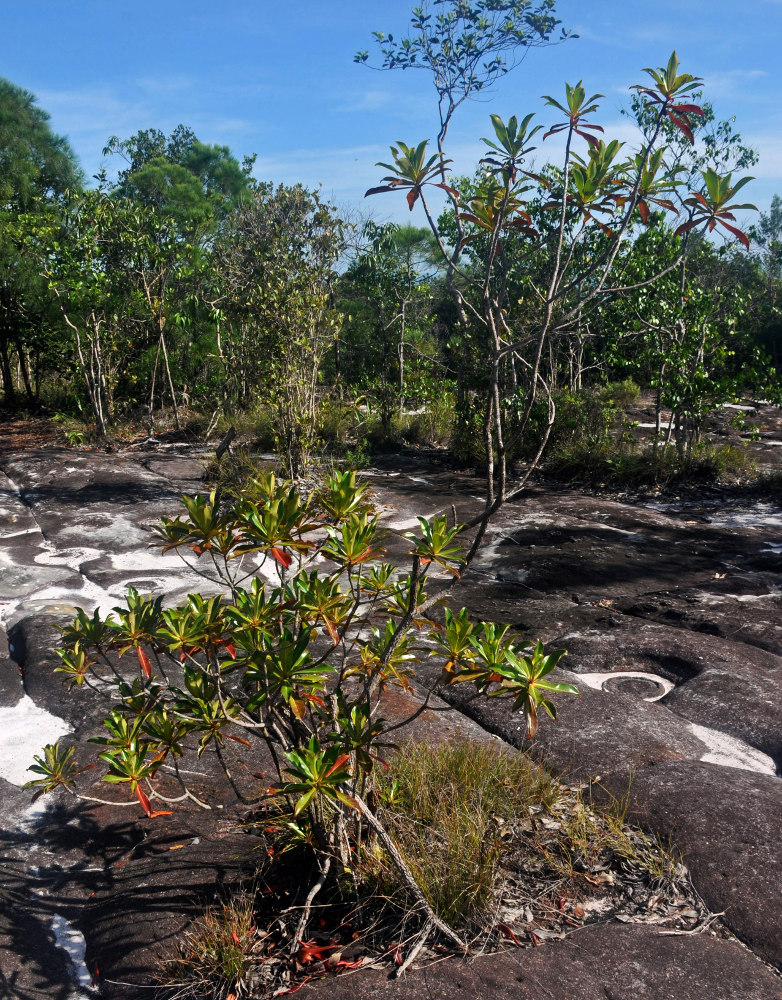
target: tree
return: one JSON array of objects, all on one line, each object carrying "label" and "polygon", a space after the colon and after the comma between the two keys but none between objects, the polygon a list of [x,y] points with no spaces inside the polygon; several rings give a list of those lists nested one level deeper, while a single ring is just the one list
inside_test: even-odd
[{"label": "tree", "polygon": [[[449,198],[453,213],[456,237],[446,257],[446,286],[453,299],[462,328],[466,331],[470,324],[463,307],[463,300],[454,284],[465,235],[457,193],[446,181],[445,142],[453,115],[465,101],[487,93],[495,82],[513,69],[531,47],[544,46],[576,36],[562,26],[555,14],[555,0],[426,0],[412,10],[411,35],[396,42],[392,34],[373,32],[383,59],[380,69],[422,69],[431,75],[437,95],[437,104],[440,126],[436,141],[439,158],[430,160],[427,177],[439,174],[441,188]],[[465,413],[466,398],[460,376],[457,397],[457,412],[461,423],[468,419]],[[363,50],[355,55],[354,61],[368,64],[369,52]],[[407,200],[412,212],[415,197],[411,191]]]},{"label": "tree", "polygon": [[[459,240],[454,250],[447,246],[428,206],[426,187],[443,185],[448,163],[441,153],[427,155],[427,142],[391,146],[392,162],[379,164],[388,174],[366,194],[405,191],[411,211],[419,202],[452,272],[460,276],[463,288],[452,286],[460,303],[463,325],[479,330],[484,343],[485,394],[482,426],[487,478],[486,506],[481,525],[509,498],[521,491],[543,453],[554,419],[552,347],[566,341],[590,310],[598,310],[601,303],[640,286],[624,280],[622,272],[633,250],[637,228],[650,220],[652,208],[678,216],[672,197],[677,188],[678,164],[666,164],[666,129],[670,125],[692,139],[691,119],[703,117],[703,108],[691,102],[702,81],[680,70],[675,51],[666,66],[644,70],[648,79],[633,86],[652,121],[642,136],[639,150],[623,156],[623,142],[602,138],[603,128],[591,120],[599,106],[599,93],[589,97],[581,82],[565,86],[564,101],[547,96],[544,102],[558,117],[542,136],[532,114],[506,121],[492,114],[492,138],[482,139],[487,149],[479,182],[465,200],[449,182],[449,196],[456,202]],[[751,178],[734,179],[706,166],[681,203],[687,213],[676,232],[684,237],[681,253],[660,272],[643,280],[644,287],[680,266],[695,233],[720,227],[746,240],[734,224],[734,196]],[[509,296],[507,252],[509,234],[513,232],[544,255],[544,271],[528,276],[529,294],[514,302]],[[530,465],[520,483],[508,483],[509,460],[529,427],[540,399],[548,412]],[[532,173],[523,165],[535,143],[561,132],[565,139],[563,165]],[[542,232],[533,226],[529,197],[540,198],[556,223]],[[472,273],[459,266],[459,253],[473,242],[483,247],[480,270]],[[578,139],[586,145],[582,153],[575,151]]]},{"label": "tree", "polygon": [[235,210],[215,250],[216,286],[212,300],[218,324],[218,349],[228,384],[255,399],[262,390],[274,404],[276,414],[275,431],[288,475],[299,476],[314,445],[319,371],[323,357],[338,333],[341,317],[333,307],[332,279],[342,248],[342,224],[331,206],[300,185],[292,186],[261,184],[255,187],[250,198]]},{"label": "tree", "polygon": [[760,250],[760,254],[768,284],[768,296],[769,304],[773,307],[776,303],[782,278],[782,198],[776,193],[772,199],[768,213],[761,213],[758,223],[751,231],[752,238]]},{"label": "tree", "polygon": [[189,128],[179,124],[168,137],[157,129],[141,130],[124,141],[112,135],[103,151],[104,155],[119,155],[128,165],[119,172],[113,193],[156,211],[175,222],[180,232],[193,242],[223,220],[249,194],[251,186],[251,172],[255,157],[246,157],[241,165],[227,147],[201,143]]},{"label": "tree", "polygon": [[[682,460],[689,458],[693,444],[699,440],[703,417],[722,403],[736,398],[749,386],[768,385],[768,372],[755,343],[750,301],[755,283],[741,261],[752,264],[743,252],[721,252],[706,239],[697,238],[686,257],[686,265],[668,271],[671,262],[682,256],[682,239],[660,220],[639,236],[636,247],[624,270],[625,281],[638,286],[607,303],[596,323],[601,325],[606,358],[655,390],[657,432],[654,439],[654,449],[674,441]],[[653,285],[644,284],[647,276],[666,271]],[[671,412],[667,427],[660,426],[663,407]]]},{"label": "tree", "polygon": [[0,77],[0,209],[6,212],[18,213],[32,210],[40,201],[55,201],[68,190],[78,188],[82,181],[82,173],[67,139],[53,132],[49,124],[50,115],[36,105],[36,98],[30,93]]},{"label": "tree", "polygon": [[339,283],[340,308],[348,315],[340,339],[339,371],[352,386],[372,396],[379,407],[384,433],[388,434],[392,414],[404,408],[406,395],[420,394],[421,386],[415,387],[412,376],[422,365],[410,364],[410,355],[431,367],[436,348],[427,334],[433,320],[431,283],[442,263],[431,233],[428,229],[390,224],[378,225],[369,220],[364,227],[363,234],[367,242],[344,272]]},{"label": "tree", "polygon": [[171,365],[169,353],[177,331],[188,325],[188,284],[200,264],[199,250],[179,236],[174,220],[153,209],[93,189],[70,199],[56,225],[27,215],[27,247],[57,299],[65,323],[72,334],[76,359],[99,433],[103,436],[116,417],[115,402],[120,395],[127,402],[140,403],[146,395],[151,433],[154,428],[154,401],[167,391],[179,427],[179,399],[174,373],[186,370],[185,349],[180,350],[176,365]]},{"label": "tree", "polygon": [[[699,104],[700,114],[692,114],[684,129],[670,118],[663,122],[662,131],[666,144],[655,155],[676,180],[663,203],[651,201],[645,210],[645,222],[651,225],[628,260],[626,281],[640,283],[657,270],[663,277],[653,285],[619,293],[629,305],[628,329],[646,331],[644,356],[652,368],[651,382],[657,393],[655,449],[659,440],[661,408],[671,407],[671,419],[664,438],[667,445],[674,436],[681,459],[689,455],[693,442],[699,438],[703,414],[733,396],[760,367],[751,344],[745,340],[745,372],[737,372],[731,362],[736,349],[738,323],[747,313],[747,290],[732,285],[727,276],[727,257],[717,255],[707,241],[690,235],[702,225],[705,196],[692,189],[700,182],[713,204],[720,206],[705,226],[710,233],[719,228],[749,250],[749,237],[735,227],[735,211],[754,208],[753,204],[729,205],[732,198],[752,177],[732,184],[733,172],[753,167],[758,159],[757,153],[745,144],[731,120],[718,121],[711,103]],[[654,109],[637,94],[632,101],[632,115],[645,138],[654,130]],[[652,209],[677,209],[677,228],[667,227],[660,212],[652,221]]]},{"label": "tree", "polygon": [[[420,69],[431,74],[437,94],[440,125],[438,148],[441,152],[454,113],[463,102],[489,90],[497,80],[511,71],[529,48],[553,44],[556,30],[562,23],[555,17],[555,0],[425,0],[412,11],[410,36],[396,41],[391,33],[373,32],[382,56],[381,69]],[[355,54],[354,61],[368,64],[370,52],[362,51]],[[576,36],[562,28],[558,40]]]},{"label": "tree", "polygon": [[14,354],[23,381],[28,402],[32,402],[35,394],[30,374],[30,353],[40,356],[47,348],[48,335],[52,328],[52,302],[45,285],[20,249],[15,225],[22,213],[48,215],[54,212],[66,190],[80,188],[82,175],[74,154],[65,138],[54,133],[49,124],[50,116],[38,106],[33,95],[0,77],[0,370],[6,405],[13,406],[17,400],[12,368]]}]

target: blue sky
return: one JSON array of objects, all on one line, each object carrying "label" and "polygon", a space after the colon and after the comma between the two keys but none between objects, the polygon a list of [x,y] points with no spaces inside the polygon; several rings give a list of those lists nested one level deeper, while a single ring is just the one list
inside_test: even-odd
[{"label": "blue sky", "polygon": [[[403,204],[392,194],[363,201],[363,192],[382,175],[373,163],[388,158],[388,144],[398,139],[412,143],[436,134],[436,108],[430,79],[422,72],[378,73],[351,62],[356,49],[372,49],[372,29],[404,35],[412,0],[301,0],[287,5],[274,0],[155,0],[0,0],[0,74],[37,95],[55,130],[68,135],[89,176],[104,164],[111,171],[117,167],[100,154],[109,135],[126,137],[141,128],[156,127],[167,132],[182,121],[204,141],[226,144],[237,154],[258,153],[256,175],[268,180],[322,185],[324,194],[339,204],[384,218],[407,219]],[[539,97],[546,92],[559,96],[566,80],[606,94],[599,120],[609,135],[629,136],[618,111],[628,100],[627,85],[642,80],[641,67],[664,63],[675,46],[684,69],[706,78],[706,91],[721,118],[736,116],[736,127],[761,155],[754,182],[741,193],[765,211],[774,192],[782,193],[782,103],[779,93],[782,40],[782,0],[558,0],[558,15],[582,37],[557,46],[532,51],[486,100],[461,108],[451,134],[451,153],[458,171],[468,172],[481,154],[479,138],[487,134],[489,112],[523,115],[534,110],[547,122]]]}]

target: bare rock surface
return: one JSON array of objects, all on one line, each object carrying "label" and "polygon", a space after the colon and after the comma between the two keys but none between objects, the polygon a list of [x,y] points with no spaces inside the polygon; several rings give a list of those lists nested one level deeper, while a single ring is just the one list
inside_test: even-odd
[{"label": "bare rock surface", "polygon": [[87,962],[105,995],[133,1000],[165,980],[165,962],[175,954],[179,934],[210,904],[252,879],[259,862],[258,851],[263,844],[258,838],[238,832],[208,835],[181,828],[181,821],[171,833],[157,832],[143,855],[131,857],[110,867],[97,892],[84,909],[81,925],[88,941]]},{"label": "bare rock surface", "polygon": [[762,966],[751,954],[735,944],[706,937],[667,937],[648,927],[602,926],[585,929],[556,944],[545,944],[539,948],[483,957],[469,963],[455,960],[416,970],[401,981],[391,981],[381,972],[362,972],[359,979],[350,976],[322,981],[304,988],[301,997],[327,997],[331,1000],[418,1000],[423,996],[433,1000],[485,1000],[601,1000],[717,1000],[781,1000],[782,981]]},{"label": "bare rock surface", "polygon": [[[737,936],[768,962],[782,966],[782,927],[768,915],[777,908],[782,892],[782,856],[779,849],[780,819],[782,815],[782,782],[779,778],[706,763],[674,762],[638,771],[632,784],[631,815],[644,826],[679,847],[699,892],[713,912],[724,912],[724,920]],[[613,792],[621,791],[611,781]]]},{"label": "bare rock surface", "polygon": [[[776,918],[782,883],[777,843],[782,803],[782,631],[778,611],[782,593],[781,508],[744,498],[634,502],[627,498],[537,489],[501,511],[471,572],[453,591],[452,603],[483,619],[509,623],[526,637],[569,649],[563,676],[580,686],[581,698],[559,697],[559,722],[543,721],[533,751],[556,772],[623,796],[632,780],[633,817],[682,852],[701,895],[750,951],[707,935],[676,939],[642,927],[593,927],[535,950],[483,958],[471,964],[443,963],[392,984],[373,971],[306,987],[306,992],[399,998],[425,990],[433,996],[599,998],[770,1000],[782,996],[778,980],[756,956],[782,968],[782,944]],[[55,732],[74,744],[97,733],[103,706],[80,693],[68,694],[54,668],[59,626],[78,606],[109,611],[130,587],[163,593],[172,604],[205,583],[175,555],[161,556],[152,530],[161,515],[175,515],[178,495],[203,490],[201,453],[153,448],[111,455],[83,450],[44,448],[0,452],[0,714],[0,775],[1,842],[0,982],[10,997],[73,999],[86,991],[97,967],[103,996],[148,995],[116,982],[151,982],[153,962],[174,948],[175,936],[205,899],[245,877],[256,842],[237,828],[216,761],[207,752],[199,763],[197,786],[222,809],[198,816],[178,807],[169,816],[147,821],[134,809],[76,803],[61,797],[45,810],[21,790],[25,764]],[[452,511],[464,521],[481,509],[479,482],[421,457],[391,457],[366,474],[389,535],[389,557],[404,558],[418,517]],[[468,718],[436,701],[415,723],[415,735],[429,740],[475,738],[525,746],[521,724],[501,700],[471,702]],[[389,692],[383,710],[387,718],[402,719],[415,710],[423,688],[419,683],[413,696]],[[232,763],[249,788],[269,764],[232,747]]]}]

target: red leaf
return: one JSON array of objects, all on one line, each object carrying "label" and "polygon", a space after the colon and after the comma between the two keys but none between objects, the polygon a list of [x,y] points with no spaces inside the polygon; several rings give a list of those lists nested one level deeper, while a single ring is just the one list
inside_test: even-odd
[{"label": "red leaf", "polygon": [[568,126],[562,124],[554,126],[545,133],[543,137],[544,141],[550,136],[558,133]]},{"label": "red leaf", "polygon": [[740,240],[748,251],[750,248],[750,242],[746,234],[737,228],[728,224],[724,219],[719,219],[721,225],[732,233]]},{"label": "red leaf", "polygon": [[[238,946],[242,943],[241,942],[236,930],[232,929],[231,934],[231,938],[234,944]],[[225,999],[228,1000],[228,998]]]},{"label": "red leaf", "polygon": [[638,208],[642,221],[644,225],[648,224],[650,213],[648,203],[642,200],[638,204]]},{"label": "red leaf", "polygon": [[151,679],[152,673],[152,665],[145,651],[141,647],[137,647],[137,654],[139,663],[147,679]]},{"label": "red leaf", "polygon": [[247,740],[243,738],[232,735],[227,733],[223,733],[224,737],[234,741],[242,744],[251,749],[251,743]]},{"label": "red leaf", "polygon": [[522,946],[522,943],[508,925],[499,922],[496,926],[498,931],[504,936],[512,940],[517,946]]},{"label": "red leaf", "polygon": [[324,623],[327,630],[335,646],[339,643],[339,635],[334,623],[328,619],[324,619]]},{"label": "red leaf", "polygon": [[136,796],[146,813],[150,818],[152,815],[152,810],[150,802],[140,785],[137,784],[135,791]]},{"label": "red leaf", "polygon": [[435,186],[444,190],[458,200],[459,196],[459,192],[452,187],[444,183],[439,183],[435,185]]},{"label": "red leaf", "polygon": [[223,644],[231,659],[236,659],[236,651],[235,647],[232,643],[228,643],[224,642]]},{"label": "red leaf", "polygon": [[318,945],[315,941],[300,941],[301,946],[296,955],[296,959],[300,965],[308,965],[317,962],[324,961],[328,955],[341,949],[341,945],[334,941],[329,941],[322,945]]},{"label": "red leaf", "polygon": [[365,197],[375,194],[379,193],[383,193],[390,192],[395,190],[395,186],[388,185],[384,185],[368,189],[365,193]]},{"label": "red leaf", "polygon": [[681,225],[676,229],[674,235],[678,236],[683,234],[691,230],[701,223],[697,220],[692,221],[688,222]]},{"label": "red leaf", "polygon": [[395,945],[393,950],[392,955],[394,963],[398,966],[401,966],[403,962],[403,956],[400,945]]},{"label": "red leaf", "polygon": [[282,549],[274,547],[270,550],[273,558],[285,568],[288,568],[292,562],[292,557]]},{"label": "red leaf", "polygon": [[414,187],[407,193],[407,200],[410,211],[412,211],[420,193],[420,189],[418,187]]},{"label": "red leaf", "polygon": [[349,754],[343,754],[338,757],[332,767],[328,770],[324,776],[324,778],[328,777],[348,760],[350,756]]},{"label": "red leaf", "polygon": [[580,136],[586,140],[595,147],[599,146],[599,142],[597,138],[582,130],[578,128],[573,130]]},{"label": "red leaf", "polygon": [[702,117],[705,117],[705,111],[700,107],[693,104],[679,104],[673,106],[673,110],[678,113],[687,113],[696,114]]},{"label": "red leaf", "polygon": [[690,143],[694,143],[694,137],[690,125],[683,119],[676,116],[673,112],[669,111],[668,116],[671,122],[675,124],[690,142]]},{"label": "red leaf", "polygon": [[296,992],[302,988],[305,984],[313,978],[311,975],[305,977],[296,985],[287,990],[281,992],[275,995],[279,996],[284,995],[288,995]]}]

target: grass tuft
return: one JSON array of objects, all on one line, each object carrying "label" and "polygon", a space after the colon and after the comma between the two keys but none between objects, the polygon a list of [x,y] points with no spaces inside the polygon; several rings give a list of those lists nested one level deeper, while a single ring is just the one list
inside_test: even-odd
[{"label": "grass tuft", "polygon": [[251,964],[250,948],[255,934],[254,917],[254,898],[250,892],[241,892],[225,903],[210,907],[184,931],[178,943],[178,956],[167,964],[164,974],[166,981],[161,987],[162,994],[169,1000],[225,1000],[247,973]]},{"label": "grass tuft", "polygon": [[[436,913],[453,926],[480,921],[482,916],[491,908],[502,879],[502,857],[506,850],[505,831],[511,829],[517,820],[527,817],[532,806],[549,808],[558,797],[558,786],[548,773],[528,757],[496,746],[468,742],[437,745],[409,742],[392,759],[388,773],[381,777],[381,796],[384,803],[383,817],[398,847]],[[393,896],[394,870],[381,864],[375,870],[381,891]]]}]

